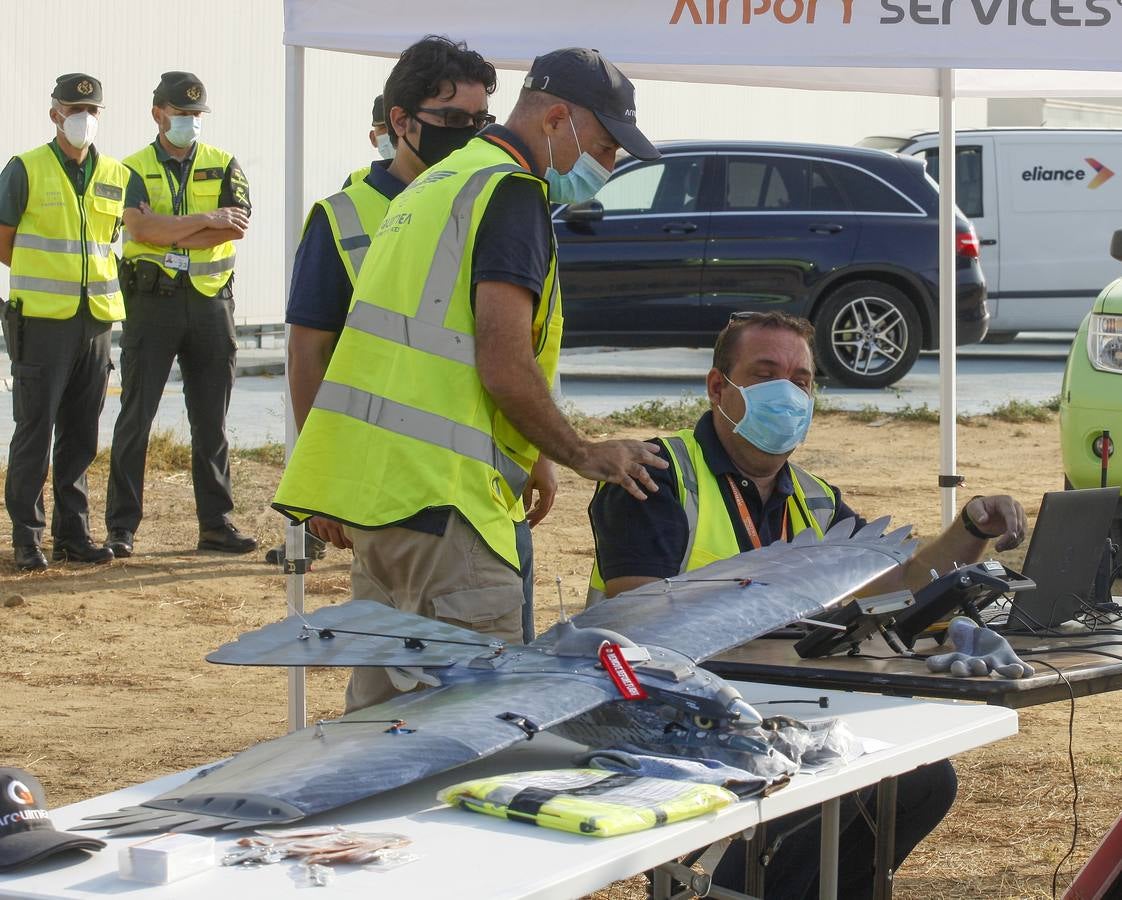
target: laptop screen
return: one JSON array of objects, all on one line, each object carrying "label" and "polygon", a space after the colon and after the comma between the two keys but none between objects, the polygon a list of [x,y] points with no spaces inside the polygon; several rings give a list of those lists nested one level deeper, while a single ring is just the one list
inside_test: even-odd
[{"label": "laptop screen", "polygon": [[1018,592],[1014,597],[1009,617],[1009,628],[1039,631],[1052,628],[1072,618],[1086,604],[1104,550],[1111,522],[1119,502],[1119,488],[1107,488],[1050,492],[1045,494],[1032,535],[1022,572],[1036,583],[1036,589]]}]

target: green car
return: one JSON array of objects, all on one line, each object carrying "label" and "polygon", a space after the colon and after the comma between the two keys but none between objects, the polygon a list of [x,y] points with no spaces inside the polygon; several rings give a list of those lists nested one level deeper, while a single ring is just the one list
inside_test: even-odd
[{"label": "green car", "polygon": [[[1068,358],[1061,388],[1060,419],[1062,460],[1067,487],[1096,488],[1100,486],[1102,475],[1102,452],[1106,453],[1108,485],[1122,486],[1122,454],[1114,459],[1114,450],[1122,439],[1122,277],[1109,285],[1101,292],[1079,329]],[[1111,255],[1122,261],[1122,231],[1116,231],[1112,240]],[[1104,441],[1104,431],[1110,434]]]}]

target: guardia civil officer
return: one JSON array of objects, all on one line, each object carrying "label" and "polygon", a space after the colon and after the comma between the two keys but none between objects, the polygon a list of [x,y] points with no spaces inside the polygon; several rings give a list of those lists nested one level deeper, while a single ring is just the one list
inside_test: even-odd
[{"label": "guardia civil officer", "polygon": [[43,570],[48,564],[40,546],[45,528],[43,491],[50,464],[54,501],[51,526],[53,559],[102,564],[114,558],[111,551],[94,543],[90,536],[86,472],[97,451],[98,421],[110,375],[110,325],[125,316],[115,256],[110,247],[119,234],[128,171],[120,162],[98,153],[93,144],[103,103],[102,84],[89,74],[73,73],[56,79],[49,115],[57,134],[49,143],[12,158],[0,175],[0,261],[11,267],[10,298],[4,311],[4,333],[12,363],[14,431],[10,446],[4,499],[12,523],[15,564],[20,571]]},{"label": "guardia civil officer", "polygon": [[256,539],[239,531],[230,520],[233,506],[225,419],[234,380],[236,347],[232,292],[236,242],[246,234],[251,208],[246,178],[232,154],[199,141],[203,113],[209,112],[205,87],[193,73],[176,71],[164,73],[154,92],[151,114],[159,129],[155,141],[124,160],[131,172],[125,199],[125,299],[128,315],[121,341],[122,405],[114,430],[106,515],[109,537],[106,545],[118,556],[132,555],[134,535],[142,519],[144,469],[151,427],[173,361],[178,359],[191,431],[193,484],[199,527],[198,548],[244,554],[256,548]]},{"label": "guardia civil officer", "polygon": [[[369,132],[369,139],[372,146],[379,154],[382,160],[389,162],[393,160],[396,153],[394,139],[396,135],[391,136],[386,118],[384,95],[380,94],[374,100],[372,108],[371,128]],[[349,175],[342,188],[345,189],[364,180],[370,171],[370,166],[364,166],[357,169]],[[428,36],[421,42],[438,40],[436,36]],[[430,85],[426,88],[432,90],[437,89]]]}]

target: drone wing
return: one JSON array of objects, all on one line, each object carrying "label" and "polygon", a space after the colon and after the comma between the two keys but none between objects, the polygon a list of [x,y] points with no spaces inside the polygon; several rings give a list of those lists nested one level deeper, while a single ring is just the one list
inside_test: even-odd
[{"label": "drone wing", "polygon": [[486,652],[490,645],[486,636],[436,620],[422,619],[372,600],[354,600],[341,605],[324,607],[306,616],[293,616],[242,635],[208,655],[208,661],[221,664],[282,666],[345,666],[446,667]]},{"label": "drone wing", "polygon": [[[789,543],[778,543],[717,562],[682,575],[627,591],[593,606],[573,618],[574,626],[603,628],[620,633],[636,643],[666,647],[682,653],[699,663],[770,631],[815,614],[835,604],[911,556],[916,542],[908,541],[909,525],[885,535],[888,517],[871,522],[854,535],[852,518],[838,523],[819,540],[809,528]],[[534,644],[552,642],[551,632],[544,633]]]},{"label": "drone wing", "polygon": [[[494,753],[618,697],[610,682],[557,674],[486,674],[477,680],[401,695],[384,703],[257,745],[197,775],[194,779],[141,805],[97,817],[97,827],[112,827],[111,836],[155,830],[198,831],[214,828],[235,829],[285,823],[348,804]],[[406,727],[394,728],[393,720],[406,720]]]}]

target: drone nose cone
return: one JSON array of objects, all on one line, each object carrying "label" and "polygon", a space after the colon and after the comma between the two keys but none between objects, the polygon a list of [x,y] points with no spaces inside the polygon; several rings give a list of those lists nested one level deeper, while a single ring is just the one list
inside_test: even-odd
[{"label": "drone nose cone", "polygon": [[763,717],[749,704],[742,699],[738,698],[729,705],[727,710],[730,718],[742,724],[750,726],[760,725],[763,721]]}]

